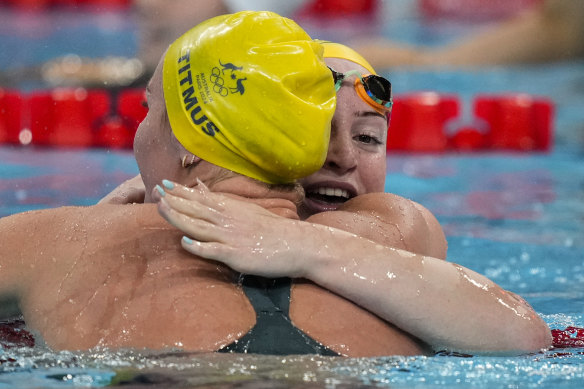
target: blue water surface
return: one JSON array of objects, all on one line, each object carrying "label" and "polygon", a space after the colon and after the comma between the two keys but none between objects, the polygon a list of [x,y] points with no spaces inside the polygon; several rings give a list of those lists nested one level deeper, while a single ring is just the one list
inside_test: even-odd
[{"label": "blue water surface", "polygon": [[[467,112],[473,98],[480,93],[520,92],[548,97],[555,103],[555,147],[548,153],[517,153],[505,152],[425,154],[390,154],[387,159],[388,172],[386,190],[412,199],[430,208],[445,229],[449,244],[448,259],[483,274],[506,289],[522,295],[553,329],[584,325],[584,63],[577,61],[560,64],[472,70],[391,69],[382,72],[391,79],[396,94],[425,90],[458,94]],[[282,357],[161,352],[92,350],[84,353],[54,352],[41,345],[32,348],[0,349],[0,388],[50,388],[101,387],[125,379],[135,387],[280,387],[311,388],[383,387],[402,388],[451,387],[502,388],[584,388],[584,349],[560,349],[517,357],[465,357],[441,355],[433,357],[329,358],[310,356]],[[94,149],[81,150],[2,146],[0,150],[0,216],[35,209],[68,205],[91,205],[138,170],[131,152]],[[0,68],[35,65],[54,56],[73,51],[85,56],[135,55],[135,25],[126,12],[95,15],[65,12],[48,15],[23,15],[0,9],[0,53],[13,53],[11,57],[0,55]],[[436,23],[425,25],[409,13],[393,8],[400,15],[388,16],[391,22],[371,27],[407,43],[439,44],[452,38],[469,26]],[[306,22],[313,36],[334,35],[332,26],[318,26]]]}]

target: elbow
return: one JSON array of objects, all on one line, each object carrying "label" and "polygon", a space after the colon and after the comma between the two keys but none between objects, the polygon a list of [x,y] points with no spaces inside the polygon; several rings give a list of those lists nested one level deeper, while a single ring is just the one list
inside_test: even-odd
[{"label": "elbow", "polygon": [[551,331],[546,323],[536,313],[534,316],[529,318],[525,318],[520,325],[515,326],[511,328],[501,328],[500,336],[496,346],[487,351],[487,354],[518,355],[537,353],[547,350],[552,346],[552,336]]},{"label": "elbow", "polygon": [[[434,350],[441,350],[469,355],[504,356],[514,356],[537,353],[547,350],[552,346],[552,335],[550,330],[546,323],[538,316],[534,314],[534,317],[524,319],[514,325],[498,326],[489,330],[483,329],[482,333],[474,333],[473,340],[467,339],[466,341],[451,343],[451,347],[443,347],[437,348],[433,346]],[[485,330],[489,334],[484,334]]]},{"label": "elbow", "polygon": [[550,329],[546,323],[538,316],[532,320],[534,322],[525,329],[523,335],[519,337],[518,350],[524,353],[539,352],[548,349],[552,346],[552,334]]}]

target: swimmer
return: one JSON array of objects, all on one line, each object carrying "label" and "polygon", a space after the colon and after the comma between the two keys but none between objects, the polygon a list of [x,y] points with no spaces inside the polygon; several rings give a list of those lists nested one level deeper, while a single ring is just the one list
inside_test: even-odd
[{"label": "swimmer", "polygon": [[[18,300],[28,327],[40,334],[48,345],[56,349],[86,349],[98,346],[121,348],[175,348],[198,351],[240,351],[277,354],[317,353],[327,355],[411,355],[431,352],[426,345],[365,310],[343,299],[332,301],[335,312],[347,314],[342,327],[332,328],[328,318],[316,318],[306,321],[289,307],[290,279],[268,280],[244,277],[219,263],[196,259],[180,247],[181,232],[171,227],[161,218],[153,204],[117,205],[103,204],[91,207],[70,207],[19,214],[0,219],[0,297],[12,295]],[[245,45],[232,38],[257,34],[259,48],[249,52],[268,55],[270,65],[263,59],[248,64],[249,59],[239,57],[229,63],[253,66],[269,78],[261,90],[270,93],[271,99],[263,100],[261,106],[254,100],[245,99],[240,104],[223,108],[217,116],[205,105],[195,102],[179,86],[186,88],[188,83],[163,77],[163,62],[159,65],[148,87],[149,113],[139,129],[135,144],[137,161],[149,193],[161,194],[162,188],[156,189],[161,177],[166,177],[206,193],[244,200],[269,211],[279,224],[279,215],[297,219],[296,204],[302,199],[299,187],[285,183],[297,176],[316,170],[324,161],[335,96],[332,74],[320,58],[320,44],[312,41],[291,21],[268,14],[245,13],[232,16],[242,23],[233,23],[232,18],[210,20],[226,33],[219,38],[210,33],[202,40],[196,29],[172,46],[165,56],[171,63],[185,57],[183,49],[196,37],[196,42],[207,42],[225,54]],[[183,105],[198,122],[204,116],[230,137],[235,153],[256,144],[251,153],[236,164],[231,164],[236,157],[216,143],[194,151],[192,126],[172,127],[169,120],[189,123],[188,118],[177,116],[176,107]],[[204,67],[211,54],[195,45],[191,51],[192,66]],[[294,297],[294,305],[307,307],[304,312],[321,311],[311,300]],[[287,143],[285,153],[276,153],[270,161],[264,157],[278,151],[271,144]],[[309,333],[312,328],[328,336],[321,343]],[[298,138],[296,146],[284,132],[292,129]],[[207,156],[214,164],[200,157],[213,147],[217,152]],[[258,181],[236,173],[231,169],[257,176]],[[262,116],[276,106],[280,115]],[[247,121],[257,134],[243,130]],[[297,117],[286,110],[297,112],[301,106],[304,114]],[[248,96],[253,97],[253,84],[250,79]],[[302,143],[313,145],[317,150],[306,150]],[[273,57],[274,51],[281,47],[285,48]],[[284,73],[287,82],[279,82]],[[254,136],[251,144],[245,136]],[[287,93],[290,87],[298,94]]]},{"label": "swimmer", "polygon": [[[209,190],[259,204],[278,215],[296,218],[296,205],[302,194],[293,180],[317,170],[324,162],[336,97],[331,74],[321,58],[322,48],[292,21],[270,13],[245,12],[212,19],[191,30],[171,46],[160,63],[148,87],[149,113],[139,128],[136,140],[136,158],[148,185],[155,185],[157,168],[162,168],[168,176],[190,186],[205,185]],[[159,216],[154,204],[135,205],[99,205],[91,207],[69,207],[18,214],[0,219],[0,297],[14,296],[18,301],[28,327],[40,334],[50,348],[75,350],[99,347],[164,349],[173,348],[197,351],[218,351],[239,339],[256,324],[256,312],[243,292],[236,273],[222,265],[204,260],[195,260],[179,246],[180,233]],[[203,73],[222,75],[222,65],[233,64],[233,69],[225,69],[225,88],[236,87],[227,97],[211,89],[198,89],[197,76]],[[277,349],[282,353],[299,353],[292,343]],[[276,115],[264,116],[277,109],[279,113],[290,110],[283,121]],[[257,103],[266,92],[274,99]],[[243,94],[235,80],[245,79]],[[197,85],[197,93],[190,94],[192,85]],[[282,145],[286,152],[281,152],[273,144]],[[183,143],[198,154],[187,151]],[[299,111],[304,115],[290,115]]]},{"label": "swimmer", "polygon": [[468,67],[541,63],[584,58],[584,4],[581,0],[546,0],[510,19],[491,27],[480,33],[438,48],[411,47],[397,44],[386,39],[371,39],[366,42],[355,42],[354,46],[377,68],[387,68],[397,66],[419,66],[430,67],[451,66]]},{"label": "swimmer", "polygon": [[[383,193],[385,174],[385,140],[387,128],[387,111],[357,93],[360,87],[355,74],[375,73],[370,65],[350,48],[324,43],[326,62],[337,74],[337,108],[332,124],[331,141],[325,164],[318,172],[302,180],[307,196],[298,213],[310,223],[292,222],[276,218],[260,209],[210,192],[202,187],[194,191],[169,183],[162,197],[154,193],[153,199],[159,199],[161,214],[188,235],[182,242],[184,248],[200,256],[222,262],[240,272],[259,276],[304,278],[310,281],[295,280],[291,290],[289,313],[292,322],[316,340],[343,355],[368,355],[413,354],[442,350],[470,353],[491,353],[536,351],[549,346],[550,334],[545,324],[523,299],[503,290],[486,278],[460,266],[443,261],[446,251],[444,236],[435,218],[420,205],[394,195]],[[343,344],[334,345],[334,340],[344,333],[364,333],[374,329],[366,326],[371,319],[360,306],[395,326],[387,333],[394,343],[391,347],[368,345],[359,337],[346,337]],[[326,197],[327,192],[353,197],[344,204]],[[329,326],[321,327],[320,322],[328,322]],[[135,193],[126,186],[126,193]]]}]

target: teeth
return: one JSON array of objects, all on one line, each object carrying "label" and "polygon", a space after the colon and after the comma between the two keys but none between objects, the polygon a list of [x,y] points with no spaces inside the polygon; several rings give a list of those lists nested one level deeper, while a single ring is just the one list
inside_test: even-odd
[{"label": "teeth", "polygon": [[347,190],[345,190],[338,188],[326,188],[322,187],[317,189],[316,190],[315,192],[321,195],[332,196],[338,197],[349,198],[349,194]]}]

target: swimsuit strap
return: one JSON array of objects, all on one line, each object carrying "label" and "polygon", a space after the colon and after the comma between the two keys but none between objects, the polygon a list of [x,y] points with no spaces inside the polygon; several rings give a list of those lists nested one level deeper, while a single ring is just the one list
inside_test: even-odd
[{"label": "swimsuit strap", "polygon": [[329,349],[313,339],[293,325],[289,317],[291,278],[268,279],[256,276],[244,275],[242,285],[243,289],[256,312],[256,324],[250,331],[241,338],[222,348],[219,352],[253,353],[258,354],[280,355],[301,354],[316,354],[328,356],[336,356],[340,355]]}]

